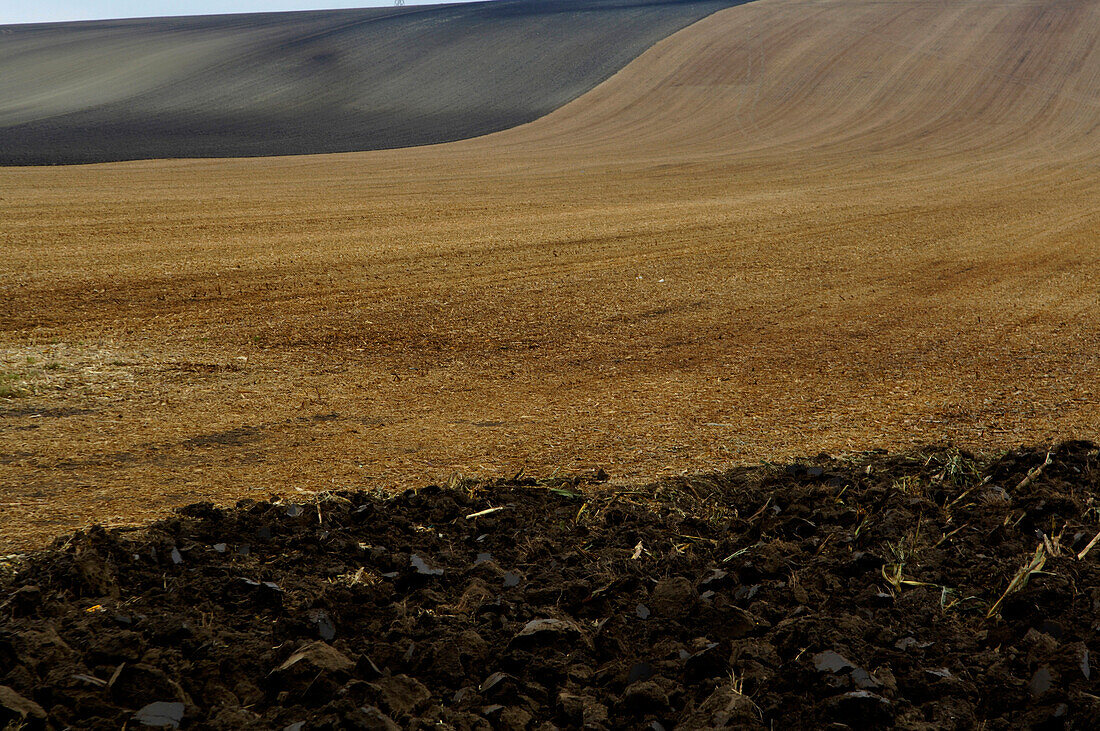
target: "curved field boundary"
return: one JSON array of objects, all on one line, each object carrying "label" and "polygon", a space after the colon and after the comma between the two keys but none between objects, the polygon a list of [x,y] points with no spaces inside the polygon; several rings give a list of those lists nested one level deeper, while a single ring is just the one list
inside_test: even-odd
[{"label": "curved field boundary", "polygon": [[484,134],[534,120],[591,89],[664,37],[722,8],[737,4],[736,0],[522,0],[425,7],[145,19],[0,27],[0,165],[67,164],[155,158],[261,156],[382,149],[445,142]]}]

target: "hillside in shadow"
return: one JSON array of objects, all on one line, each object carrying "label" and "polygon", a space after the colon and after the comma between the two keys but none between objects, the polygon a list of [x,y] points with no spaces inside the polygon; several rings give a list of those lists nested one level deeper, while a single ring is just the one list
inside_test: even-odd
[{"label": "hillside in shadow", "polygon": [[367,150],[431,144],[481,135],[535,120],[593,88],[659,40],[721,8],[737,4],[728,0],[520,0],[499,2],[375,9],[142,19],[0,26],[0,165],[66,164],[154,158],[260,156]]}]

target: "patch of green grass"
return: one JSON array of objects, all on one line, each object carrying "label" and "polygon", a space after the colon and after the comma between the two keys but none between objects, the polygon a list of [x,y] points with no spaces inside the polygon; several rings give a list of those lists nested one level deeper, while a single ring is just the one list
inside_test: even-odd
[{"label": "patch of green grass", "polygon": [[14,398],[23,395],[23,391],[18,387],[18,383],[22,380],[22,374],[11,372],[0,372],[0,398]]},{"label": "patch of green grass", "polygon": [[962,488],[971,487],[982,481],[982,470],[976,459],[954,447],[942,453],[931,455],[926,462],[926,468],[935,472],[931,479],[936,482],[947,484]]}]

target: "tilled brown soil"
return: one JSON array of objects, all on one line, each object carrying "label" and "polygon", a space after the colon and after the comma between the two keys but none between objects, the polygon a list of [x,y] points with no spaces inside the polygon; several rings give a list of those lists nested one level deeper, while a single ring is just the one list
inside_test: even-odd
[{"label": "tilled brown soil", "polygon": [[[0,168],[0,554],[26,550],[87,524],[142,524],[188,502],[265,498],[279,488],[416,487],[457,472],[477,477],[606,469],[619,486],[753,462],[881,447],[897,452],[936,442],[982,451],[1100,436],[1100,267],[1096,266],[1100,189],[1100,5],[1093,0],[1000,3],[983,0],[767,0],[724,9],[662,40],[591,92],[529,125],[446,145],[342,155]],[[43,82],[34,64],[21,64],[35,90]]]},{"label": "tilled brown soil", "polygon": [[596,486],[601,479],[509,480],[423,488],[390,498],[350,491],[291,502],[243,502],[230,510],[197,503],[146,529],[82,531],[17,561],[0,586],[0,720],[35,728],[177,727],[188,728],[704,728],[1096,728],[1100,706],[1090,674],[1098,645],[1094,622],[1100,597],[1100,548],[1090,548],[1100,523],[1096,497],[1100,472],[1096,444],[1069,441],[1049,451],[1029,448],[987,459],[944,448],[894,457],[877,452],[843,460],[822,457],[786,466],[767,465],[618,492]]}]

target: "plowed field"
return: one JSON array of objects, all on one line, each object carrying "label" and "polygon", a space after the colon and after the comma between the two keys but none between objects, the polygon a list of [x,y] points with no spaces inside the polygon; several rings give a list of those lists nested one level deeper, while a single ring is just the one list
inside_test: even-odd
[{"label": "plowed field", "polygon": [[0,544],[17,547],[92,521],[125,524],[201,498],[221,501],[303,489],[421,485],[451,474],[571,473],[603,467],[618,484],[781,457],[945,441],[986,450],[1100,433],[1100,276],[1100,6],[1093,2],[819,2],[764,0],[719,12],[659,43],[595,90],[536,122],[476,140],[415,149],[312,157],[123,163],[95,167],[0,169],[0,371]]},{"label": "plowed field", "polygon": [[388,497],[352,491],[271,502],[246,500],[227,510],[199,502],[141,530],[81,530],[12,565],[0,563],[0,722],[35,730],[146,728],[320,731],[355,728],[538,731],[632,729],[900,729],[1093,729],[1100,719],[1100,701],[1094,693],[1096,639],[1098,449],[1089,442],[1067,442],[1050,450],[1014,450],[992,461],[950,450],[743,468],[723,474],[678,478],[624,491],[593,490],[590,481],[518,479],[428,487]]}]

